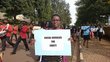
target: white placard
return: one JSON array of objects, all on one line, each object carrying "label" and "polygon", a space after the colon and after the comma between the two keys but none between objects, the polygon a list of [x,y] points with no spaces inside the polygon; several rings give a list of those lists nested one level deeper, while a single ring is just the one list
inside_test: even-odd
[{"label": "white placard", "polygon": [[58,56],[65,55],[66,56],[70,56],[71,54],[71,44],[70,40],[68,40],[70,37],[70,30],[66,29],[67,30],[61,29],[63,30],[34,30],[33,33],[34,31],[35,45],[35,55],[45,55],[52,56],[52,55],[56,56],[54,55]]}]

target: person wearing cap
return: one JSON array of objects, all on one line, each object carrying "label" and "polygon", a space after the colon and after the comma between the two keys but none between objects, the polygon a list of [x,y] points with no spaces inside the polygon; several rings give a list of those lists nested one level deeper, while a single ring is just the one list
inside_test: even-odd
[{"label": "person wearing cap", "polygon": [[16,51],[18,46],[21,41],[22,40],[25,46],[27,52],[29,49],[26,39],[27,39],[27,35],[28,27],[26,22],[24,21],[23,20],[22,25],[20,25],[21,27],[19,29],[20,34],[19,32],[20,36],[18,38],[14,48],[12,52],[10,53],[12,54],[16,54]]}]

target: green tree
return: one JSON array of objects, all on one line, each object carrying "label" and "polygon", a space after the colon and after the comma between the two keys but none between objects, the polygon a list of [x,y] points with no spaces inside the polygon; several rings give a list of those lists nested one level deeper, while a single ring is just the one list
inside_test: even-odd
[{"label": "green tree", "polygon": [[55,13],[60,15],[62,19],[62,24],[66,26],[70,24],[71,23],[71,19],[69,9],[69,4],[68,4],[63,0],[54,0],[50,1],[52,2],[52,14],[56,14]]},{"label": "green tree", "polygon": [[[80,0],[76,2],[77,7],[78,5],[77,12],[77,20],[76,24],[86,23],[90,22],[88,23],[96,23],[101,22],[102,23],[107,21],[107,19],[109,12],[109,8],[110,4],[109,6],[108,2],[103,2],[103,0]],[[100,16],[105,15],[105,17],[102,17]],[[79,22],[78,23],[78,21],[79,21]]]},{"label": "green tree", "polygon": [[38,12],[37,15],[38,19],[40,20],[38,21],[45,21],[50,19],[51,15],[51,0],[37,0],[35,1],[36,3],[35,4],[37,12]]},{"label": "green tree", "polygon": [[5,15],[12,18],[13,16],[15,21],[16,19],[16,15],[21,14],[26,15],[30,17],[30,16],[34,16],[34,9],[35,11],[34,7],[33,2],[34,4],[34,0],[0,0],[1,4],[0,3],[0,8],[3,9],[1,10],[7,14]]},{"label": "green tree", "polygon": [[56,13],[60,15],[62,19],[64,25],[68,25],[72,22],[70,21],[71,19],[69,11],[69,4],[65,3],[65,0],[0,0],[0,9],[1,7],[0,11],[1,10],[6,13],[6,15],[10,17],[14,17],[14,20],[16,20],[16,15],[21,14],[22,14],[28,18],[31,18],[31,20],[40,21],[44,22],[50,20],[50,19],[52,15],[52,14]]}]

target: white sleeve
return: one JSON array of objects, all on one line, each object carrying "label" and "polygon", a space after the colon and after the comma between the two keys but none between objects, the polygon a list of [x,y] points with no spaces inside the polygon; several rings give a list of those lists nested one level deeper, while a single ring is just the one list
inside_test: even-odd
[{"label": "white sleeve", "polygon": [[103,29],[103,35],[105,35],[105,31]]},{"label": "white sleeve", "polygon": [[8,30],[9,24],[6,25],[6,30]]}]

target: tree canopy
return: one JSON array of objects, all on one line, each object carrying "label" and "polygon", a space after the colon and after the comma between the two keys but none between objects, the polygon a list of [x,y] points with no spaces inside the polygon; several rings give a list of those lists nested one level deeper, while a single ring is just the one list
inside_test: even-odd
[{"label": "tree canopy", "polygon": [[71,23],[71,19],[69,9],[69,4],[64,1],[66,0],[0,0],[0,11],[4,12],[6,13],[6,17],[7,16],[10,18],[14,17],[14,20],[16,20],[16,15],[22,14],[26,17],[31,19],[33,21],[47,21],[51,19],[52,14],[58,14],[60,15],[62,19],[62,23],[65,25],[69,25]]},{"label": "tree canopy", "polygon": [[79,25],[83,23],[90,23],[94,24],[95,22],[95,24],[100,22],[101,23],[106,23],[109,15],[110,15],[110,5],[109,0],[79,0],[75,3],[76,5],[77,7],[78,5],[77,12],[77,20],[76,24]]}]

